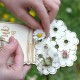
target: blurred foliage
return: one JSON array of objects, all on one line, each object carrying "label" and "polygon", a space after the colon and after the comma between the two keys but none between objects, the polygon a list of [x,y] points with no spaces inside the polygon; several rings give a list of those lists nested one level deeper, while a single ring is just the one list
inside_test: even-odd
[{"label": "blurred foliage", "polygon": [[[70,30],[76,32],[79,39],[80,41],[80,0],[62,0],[61,3],[60,9],[58,14],[56,18],[59,19],[63,20]],[[77,59],[77,61],[75,61],[74,65],[71,67],[60,68],[55,75],[48,75],[50,76],[50,80],[80,80],[80,43],[78,46]],[[2,3],[0,3],[0,21],[15,22],[19,22],[17,23],[23,24],[23,22],[18,19],[6,9]],[[36,66],[34,65],[32,65],[32,67],[30,71],[28,73],[25,78],[25,80],[46,80],[46,76],[44,75],[40,75],[40,74],[37,70]],[[32,9],[29,13],[38,20],[39,20],[35,14],[33,10]],[[33,78],[35,79],[30,79]]]}]

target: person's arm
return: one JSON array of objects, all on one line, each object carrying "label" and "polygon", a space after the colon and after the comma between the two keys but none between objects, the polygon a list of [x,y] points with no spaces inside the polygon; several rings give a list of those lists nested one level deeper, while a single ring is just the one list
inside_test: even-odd
[{"label": "person's arm", "polygon": [[[44,30],[47,36],[49,35],[49,30],[50,22],[52,22],[52,21],[55,17],[59,9],[60,1],[61,0],[33,0],[35,1],[31,0],[1,0],[5,5],[15,16],[23,21],[27,24],[29,24],[27,25],[33,29],[40,28]],[[40,23],[33,18],[33,17],[28,14],[28,10],[29,8],[33,8],[39,17],[41,21],[41,23]],[[48,13],[47,11],[48,9]]]},{"label": "person's arm", "polygon": [[[21,48],[19,44],[16,39],[15,40],[12,36],[10,39],[10,43],[7,45],[1,50],[0,51],[0,80],[24,80],[24,78],[26,74],[30,68],[30,66],[24,65],[24,59],[22,58],[24,58],[22,49]],[[14,63],[12,65],[8,65],[7,62],[11,54],[12,55],[13,54],[14,56],[15,54],[14,59]]]}]

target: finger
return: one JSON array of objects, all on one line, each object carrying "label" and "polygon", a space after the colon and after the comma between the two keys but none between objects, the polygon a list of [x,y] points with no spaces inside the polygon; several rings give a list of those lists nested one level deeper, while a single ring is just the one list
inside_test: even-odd
[{"label": "finger", "polygon": [[49,13],[47,14],[49,14],[50,22],[54,21],[53,20],[56,16],[59,9],[59,5],[58,1],[52,0],[51,1],[47,0],[43,0],[43,2],[47,9]]},{"label": "finger", "polygon": [[18,46],[15,52],[14,61],[13,67],[14,66],[22,68],[24,63],[24,57],[22,49],[19,43],[18,42]]},{"label": "finger", "polygon": [[25,78],[26,73],[30,70],[31,66],[24,65],[23,70],[23,75]]},{"label": "finger", "polygon": [[55,3],[60,6],[61,2],[60,0],[54,0]]},{"label": "finger", "polygon": [[44,2],[37,2],[39,3],[34,4],[36,3],[31,4],[33,9],[34,9],[37,14],[39,17],[41,21],[41,25],[42,25],[44,31],[45,31],[47,38],[49,35],[49,29],[50,23],[48,14],[46,9],[43,3]]},{"label": "finger", "polygon": [[15,13],[18,14],[16,16],[26,23],[30,28],[34,29],[41,28],[42,27],[39,22],[35,20],[32,16],[30,16],[26,10],[21,8],[17,10],[19,10],[19,13]]},{"label": "finger", "polygon": [[10,55],[14,53],[15,52],[18,45],[17,40],[12,37],[10,37],[10,43],[3,48],[0,53],[0,59],[2,62],[3,63],[7,63],[8,58],[9,60]]}]

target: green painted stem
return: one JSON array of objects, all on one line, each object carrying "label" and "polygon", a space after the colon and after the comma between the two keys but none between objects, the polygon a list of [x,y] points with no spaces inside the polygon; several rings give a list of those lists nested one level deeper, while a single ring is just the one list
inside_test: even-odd
[{"label": "green painted stem", "polygon": [[49,75],[46,75],[46,80],[49,80]]}]

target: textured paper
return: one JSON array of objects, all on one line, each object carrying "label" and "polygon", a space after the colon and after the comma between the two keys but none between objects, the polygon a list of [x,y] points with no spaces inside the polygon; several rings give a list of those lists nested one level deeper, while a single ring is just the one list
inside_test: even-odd
[{"label": "textured paper", "polygon": [[[17,24],[7,23],[8,22],[4,22],[0,23],[0,49],[6,44],[10,41],[9,40],[10,36],[13,36],[17,39],[21,46],[24,54],[24,64],[27,64],[25,63],[30,64],[34,64],[35,62],[35,56],[34,45],[34,41],[32,37],[33,33],[33,31],[26,26],[21,25]],[[9,63],[12,63],[11,59],[10,58]]]}]

